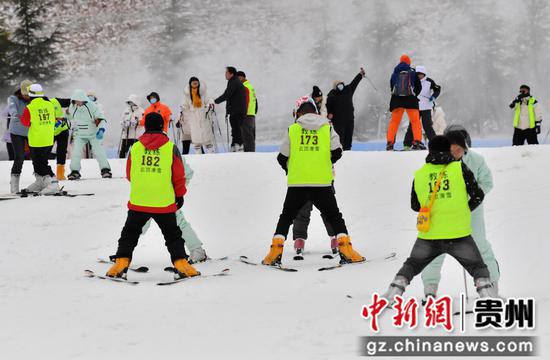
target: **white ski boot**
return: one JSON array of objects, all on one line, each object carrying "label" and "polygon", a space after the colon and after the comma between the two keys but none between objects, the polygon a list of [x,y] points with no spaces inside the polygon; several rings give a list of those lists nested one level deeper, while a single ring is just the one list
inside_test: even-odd
[{"label": "white ski boot", "polygon": [[201,247],[189,251],[191,252],[188,258],[189,263],[193,264],[196,263],[203,262],[207,260],[207,256],[205,250]]},{"label": "white ski boot", "polygon": [[45,176],[41,176],[37,174],[34,174],[36,180],[30,185],[26,188],[22,190],[22,192],[31,193],[38,193],[44,189],[47,185],[45,183]]},{"label": "white ski boot", "polygon": [[405,277],[401,276],[396,276],[395,278],[390,285],[388,289],[382,296],[384,298],[388,301],[390,305],[393,304],[394,300],[394,296],[398,295],[401,296],[404,292],[408,284],[408,280]]},{"label": "white ski boot", "polygon": [[476,289],[481,299],[482,298],[498,298],[499,296],[497,292],[489,278],[479,278],[475,280],[475,283]]},{"label": "white ski boot", "polygon": [[47,195],[56,194],[60,192],[59,184],[57,178],[54,178],[48,175],[49,176],[45,176],[45,178],[44,182],[45,186],[41,192],[41,194]]},{"label": "white ski boot", "polygon": [[19,192],[20,182],[20,174],[11,174],[10,183],[10,192],[13,194],[15,194]]}]

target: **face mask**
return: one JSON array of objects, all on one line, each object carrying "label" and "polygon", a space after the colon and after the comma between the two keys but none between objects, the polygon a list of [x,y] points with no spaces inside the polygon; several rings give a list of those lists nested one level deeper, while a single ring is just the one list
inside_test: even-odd
[{"label": "face mask", "polygon": [[152,104],[155,104],[157,101],[157,99],[155,98],[151,98],[149,102]]},{"label": "face mask", "polygon": [[344,88],[344,84],[341,83],[337,85],[337,89],[340,91],[342,91]]}]

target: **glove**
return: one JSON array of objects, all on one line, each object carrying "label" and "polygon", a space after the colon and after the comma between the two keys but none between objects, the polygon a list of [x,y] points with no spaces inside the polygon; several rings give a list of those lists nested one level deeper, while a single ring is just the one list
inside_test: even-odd
[{"label": "glove", "polygon": [[61,120],[56,120],[55,125],[56,130],[58,128],[62,125],[63,121]]},{"label": "glove", "polygon": [[431,102],[435,101],[435,97],[433,96],[432,95],[429,99],[430,103]]},{"label": "glove", "polygon": [[541,121],[537,121],[535,124],[535,126],[536,134],[540,134],[541,132]]},{"label": "glove", "polygon": [[179,209],[183,206],[184,202],[184,198],[182,197],[177,197],[175,198],[177,209]]},{"label": "glove", "polygon": [[180,121],[176,122],[176,126],[175,124],[176,128],[181,128],[181,126],[182,126],[180,122],[178,122]]},{"label": "glove", "polygon": [[99,128],[96,134],[96,139],[101,140],[102,140],[104,136],[105,130],[104,128],[100,128],[100,130]]}]

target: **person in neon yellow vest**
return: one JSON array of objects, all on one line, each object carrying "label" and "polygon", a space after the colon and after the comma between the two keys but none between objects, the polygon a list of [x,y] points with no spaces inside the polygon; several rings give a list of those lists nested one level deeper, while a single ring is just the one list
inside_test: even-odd
[{"label": "person in neon yellow vest", "polygon": [[[394,296],[403,294],[407,285],[433,260],[442,254],[448,254],[454,257],[472,276],[477,290],[480,297],[494,297],[498,295],[490,279],[490,274],[477,246],[472,237],[471,218],[471,211],[475,210],[482,202],[484,198],[483,190],[479,186],[472,172],[463,162],[456,161],[451,152],[451,144],[445,136],[436,136],[429,143],[429,153],[426,159],[426,164],[415,172],[411,196],[411,208],[416,212],[427,208],[433,191],[437,190],[433,204],[430,210],[430,222],[429,229],[418,232],[418,236],[410,255],[396,275],[383,297],[390,302],[394,301]],[[436,185],[438,177],[441,181],[438,190]]]},{"label": "person in neon yellow vest", "polygon": [[309,95],[299,99],[296,104],[296,109],[297,118],[295,123],[289,127],[287,136],[281,147],[277,160],[287,174],[288,189],[269,253],[262,262],[265,265],[276,266],[281,263],[284,245],[289,229],[301,208],[309,201],[325,216],[337,235],[338,247],[341,261],[346,263],[361,262],[366,259],[352,248],[345,222],[339,209],[332,186],[333,176],[333,165],[342,155],[342,147],[337,134],[329,123],[327,118],[318,115],[314,100]]},{"label": "person in neon yellow vest", "polygon": [[255,120],[258,109],[258,103],[254,87],[246,77],[246,74],[242,71],[238,71],[237,76],[244,86],[246,91],[246,116],[241,126],[241,132],[244,148],[244,152],[255,152],[255,145],[256,133]]},{"label": "person in neon yellow vest", "polygon": [[538,101],[530,95],[530,87],[524,84],[520,86],[519,94],[509,106],[514,112],[513,127],[514,125],[513,144],[515,146],[524,145],[525,141],[529,144],[539,144],[537,136],[541,131],[541,127],[542,117]]},{"label": "person in neon yellow vest", "polygon": [[154,111],[145,116],[144,123],[146,132],[131,148],[126,167],[127,177],[130,182],[130,196],[128,216],[119,240],[115,263],[107,272],[107,277],[125,278],[134,251],[145,224],[152,218],[160,228],[164,236],[166,245],[176,272],[177,277],[191,277],[201,275],[193,266],[189,264],[182,233],[176,221],[176,211],[183,206],[186,191],[184,166],[179,151],[163,131],[164,121],[162,115]]},{"label": "person in neon yellow vest", "polygon": [[31,100],[21,116],[21,124],[29,128],[28,135],[28,140],[36,181],[22,191],[29,193],[42,193],[49,194],[59,192],[58,182],[51,168],[48,163],[48,159],[54,142],[55,112],[54,105],[49,101],[44,98],[44,92],[41,85],[34,83],[27,89]]}]

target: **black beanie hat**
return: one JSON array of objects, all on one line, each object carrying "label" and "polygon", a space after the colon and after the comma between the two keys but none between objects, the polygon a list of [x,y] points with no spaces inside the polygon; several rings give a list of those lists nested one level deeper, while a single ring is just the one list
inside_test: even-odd
[{"label": "black beanie hat", "polygon": [[159,113],[153,112],[146,114],[145,121],[145,127],[146,131],[163,131],[164,121],[162,117]]},{"label": "black beanie hat", "polygon": [[311,95],[313,99],[314,98],[323,96],[323,94],[319,87],[315,85],[314,87],[313,85],[313,90]]},{"label": "black beanie hat", "polygon": [[439,135],[432,138],[433,139],[429,141],[428,147],[430,153],[445,152],[450,152],[450,147],[451,145],[448,139],[444,136]]},{"label": "black beanie hat", "polygon": [[524,84],[523,83],[520,87],[520,90],[523,89],[529,90],[527,91],[530,92],[530,87],[528,85]]},{"label": "black beanie hat", "polygon": [[246,74],[242,71],[239,71],[235,74],[239,77],[243,77],[246,78]]},{"label": "black beanie hat", "polygon": [[468,148],[466,143],[466,139],[463,132],[454,130],[456,131],[450,131],[446,134],[445,135],[449,141],[450,145],[455,144],[460,146],[464,149],[466,150]]},{"label": "black beanie hat", "polygon": [[151,98],[154,97],[158,100],[156,101],[160,101],[160,97],[158,93],[156,92],[152,92],[146,97],[149,102]]}]

